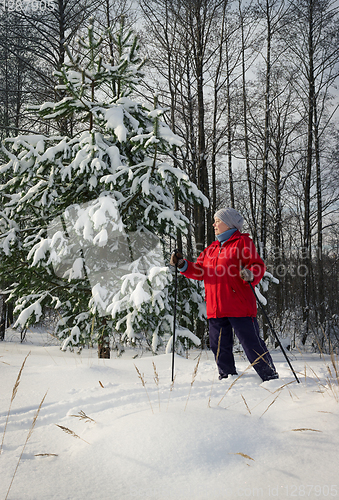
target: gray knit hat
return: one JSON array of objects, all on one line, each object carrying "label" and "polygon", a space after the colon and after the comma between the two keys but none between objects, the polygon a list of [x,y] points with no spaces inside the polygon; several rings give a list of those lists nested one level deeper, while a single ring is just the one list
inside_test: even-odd
[{"label": "gray knit hat", "polygon": [[230,228],[235,228],[241,231],[244,221],[244,219],[239,212],[232,208],[226,208],[218,210],[215,214],[214,217],[219,219],[223,222]]}]

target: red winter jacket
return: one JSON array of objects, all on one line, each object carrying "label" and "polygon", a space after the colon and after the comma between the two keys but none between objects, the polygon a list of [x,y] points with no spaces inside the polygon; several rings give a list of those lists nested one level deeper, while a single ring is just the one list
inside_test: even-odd
[{"label": "red winter jacket", "polygon": [[182,274],[188,278],[199,280],[204,280],[206,305],[208,318],[236,317],[256,316],[257,311],[256,300],[249,284],[240,277],[240,270],[244,267],[252,271],[254,278],[252,285],[258,284],[265,272],[266,268],[264,263],[258,254],[254,245],[248,234],[242,234],[237,230],[228,240],[221,245],[219,241],[215,241],[200,254],[196,263],[188,262],[188,268]]}]

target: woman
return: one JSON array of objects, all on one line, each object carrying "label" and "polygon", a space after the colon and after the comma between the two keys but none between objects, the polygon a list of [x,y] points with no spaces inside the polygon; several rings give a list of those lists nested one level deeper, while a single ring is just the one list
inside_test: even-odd
[{"label": "woman", "polygon": [[201,253],[195,263],[189,262],[177,251],[171,255],[171,265],[176,265],[181,273],[189,279],[204,280],[210,343],[218,367],[220,379],[226,378],[230,375],[237,375],[233,353],[233,329],[237,336],[250,362],[263,381],[279,378],[265,343],[260,337],[258,323],[256,319],[257,309],[255,297],[248,282],[254,286],[259,283],[265,272],[265,266],[248,234],[241,233],[244,219],[234,208],[226,208],[217,211],[214,217],[214,230],[217,239]]}]

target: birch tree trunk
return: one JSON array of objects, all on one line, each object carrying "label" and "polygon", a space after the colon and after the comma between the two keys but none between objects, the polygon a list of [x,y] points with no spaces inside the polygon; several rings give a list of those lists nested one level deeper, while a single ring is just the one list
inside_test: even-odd
[{"label": "birch tree trunk", "polygon": [[245,161],[250,208],[252,227],[252,232],[254,241],[257,245],[258,241],[256,214],[254,205],[254,201],[252,180],[250,160],[249,135],[248,130],[248,119],[247,115],[248,113],[246,81],[246,64],[245,53],[246,49],[244,19],[241,0],[239,0],[239,14],[241,37],[241,57],[242,79],[242,95],[243,117],[243,124],[244,134],[243,139],[244,143]]},{"label": "birch tree trunk", "polygon": [[269,159],[270,137],[269,131],[270,119],[270,94],[271,64],[271,51],[272,31],[269,0],[266,0],[265,14],[266,18],[266,41],[267,45],[266,52],[266,71],[265,94],[265,110],[264,133],[264,147],[263,156],[262,179],[261,215],[261,233],[260,237],[261,255],[265,260],[266,255],[267,233],[267,200],[268,178],[268,167]]}]

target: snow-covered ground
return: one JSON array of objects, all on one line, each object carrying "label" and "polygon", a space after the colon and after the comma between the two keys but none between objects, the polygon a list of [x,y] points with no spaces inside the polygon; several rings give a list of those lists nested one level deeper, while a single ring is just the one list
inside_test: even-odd
[{"label": "snow-covered ground", "polygon": [[[0,440],[4,437],[1,457],[0,499],[6,498],[13,500],[128,500],[132,499],[161,500],[220,500],[244,498],[339,498],[339,402],[339,389],[337,381],[328,382],[328,366],[333,369],[329,357],[323,358],[316,354],[291,353],[291,362],[299,375],[301,384],[297,383],[280,351],[272,352],[281,379],[262,383],[253,369],[246,370],[248,362],[238,354],[237,359],[238,374],[245,373],[238,379],[218,380],[211,353],[203,351],[198,365],[200,351],[192,351],[187,359],[175,356],[175,383],[171,388],[171,355],[165,354],[154,356],[144,354],[133,359],[137,351],[127,351],[118,359],[113,352],[111,360],[98,360],[96,350],[84,350],[81,354],[62,352],[48,333],[28,333],[25,343],[21,344],[17,333],[7,333],[7,341],[0,343]],[[4,430],[15,383],[22,363],[29,352],[12,405],[5,434]],[[48,391],[28,442],[24,447],[40,402]],[[136,367],[145,381],[144,388]],[[88,418],[80,418],[82,411]]]}]

